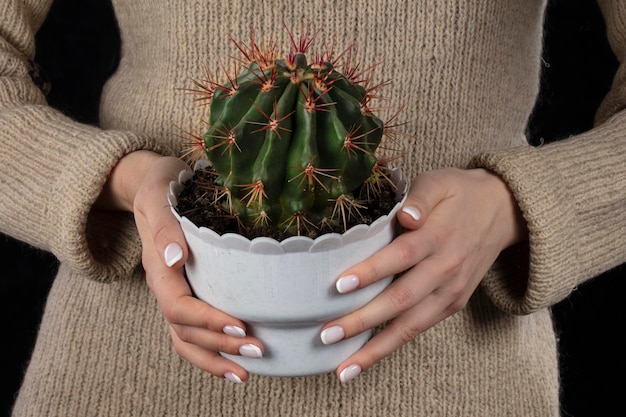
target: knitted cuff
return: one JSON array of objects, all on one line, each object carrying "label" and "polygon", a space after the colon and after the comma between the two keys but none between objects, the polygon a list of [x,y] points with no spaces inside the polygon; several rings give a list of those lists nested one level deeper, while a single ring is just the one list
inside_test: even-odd
[{"label": "knitted cuff", "polygon": [[504,251],[484,279],[482,284],[493,301],[500,308],[514,314],[527,314],[550,305],[566,297],[576,285],[575,278],[579,272],[577,245],[575,243],[575,232],[577,228],[575,211],[564,179],[558,170],[547,160],[539,149],[531,147],[524,147],[481,154],[473,160],[470,167],[487,169],[497,174],[507,183],[515,198],[527,223],[529,233],[527,242],[515,246]]}]

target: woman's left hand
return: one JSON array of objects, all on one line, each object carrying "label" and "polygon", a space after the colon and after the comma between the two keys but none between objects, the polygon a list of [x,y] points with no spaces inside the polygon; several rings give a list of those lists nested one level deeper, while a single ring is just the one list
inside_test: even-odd
[{"label": "woman's left hand", "polygon": [[505,183],[496,175],[483,169],[463,170],[448,168],[422,173],[414,181],[397,220],[406,230],[387,246],[366,260],[345,271],[337,281],[337,290],[344,293],[357,290],[381,279],[403,272],[391,285],[371,302],[354,312],[326,324],[321,335],[323,342],[329,344],[355,335],[389,321],[388,325],[360,350],[337,367],[337,374],[343,383],[350,380],[439,322],[464,308],[485,274],[503,249],[526,238],[526,227],[515,201]]}]

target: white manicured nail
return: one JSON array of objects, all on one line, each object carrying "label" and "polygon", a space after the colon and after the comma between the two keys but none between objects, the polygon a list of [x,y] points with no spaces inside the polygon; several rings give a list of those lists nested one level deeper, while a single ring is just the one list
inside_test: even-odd
[{"label": "white manicured nail", "polygon": [[339,326],[333,326],[322,331],[320,335],[322,342],[326,345],[335,343],[345,338],[345,332],[343,328]]},{"label": "white manicured nail", "polygon": [[245,337],[246,335],[245,331],[241,328],[237,326],[229,325],[225,326],[224,325],[223,331],[225,334],[236,337]]},{"label": "white manicured nail", "polygon": [[362,371],[362,369],[359,365],[355,364],[353,364],[344,369],[340,374],[340,380],[343,384],[353,379],[359,375]]},{"label": "white manicured nail", "polygon": [[166,246],[164,253],[166,264],[169,267],[173,266],[177,262],[183,257],[183,251],[180,245],[179,246],[176,242],[172,242]]},{"label": "white manicured nail", "polygon": [[224,374],[224,378],[235,383],[242,384],[243,382],[237,375],[231,372],[228,372]]},{"label": "white manicured nail", "polygon": [[254,345],[250,344],[244,344],[246,345],[242,345],[239,349],[239,353],[243,356],[251,358],[262,358],[262,352],[260,348]]},{"label": "white manicured nail", "polygon": [[415,208],[411,206],[406,206],[402,208],[403,212],[411,216],[415,221],[419,221],[421,219],[421,215],[419,211]]},{"label": "white manicured nail", "polygon": [[355,275],[349,275],[339,279],[336,283],[336,288],[339,293],[346,293],[351,291],[355,289],[359,286],[360,282],[359,278]]}]

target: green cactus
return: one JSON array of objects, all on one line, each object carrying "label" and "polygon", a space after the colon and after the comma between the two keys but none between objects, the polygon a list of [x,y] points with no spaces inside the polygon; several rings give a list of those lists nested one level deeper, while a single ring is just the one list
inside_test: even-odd
[{"label": "green cactus", "polygon": [[245,225],[277,225],[288,233],[300,235],[306,230],[338,222],[345,226],[348,217],[356,215],[368,203],[355,193],[368,183],[368,191],[382,180],[388,180],[382,164],[375,155],[384,133],[384,123],[371,112],[368,105],[376,88],[368,89],[369,79],[357,80],[364,75],[354,63],[351,48],[344,53],[349,58],[343,74],[339,72],[329,52],[319,55],[311,62],[307,61],[306,53],[315,36],[295,41],[292,35],[292,51],[284,58],[279,58],[274,43],[262,48],[251,38],[250,47],[235,42],[244,57],[246,68],[236,77],[230,76],[224,85],[209,79],[205,84],[196,83],[207,93],[206,99],[210,100],[209,127],[199,143],[218,175],[217,184],[223,188],[224,206]]}]

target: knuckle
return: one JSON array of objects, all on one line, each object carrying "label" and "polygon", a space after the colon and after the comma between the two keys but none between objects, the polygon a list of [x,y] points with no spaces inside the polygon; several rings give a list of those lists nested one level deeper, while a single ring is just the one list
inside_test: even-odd
[{"label": "knuckle", "polygon": [[224,342],[222,343],[218,343],[218,344],[215,349],[216,351],[221,352],[222,352],[233,355],[239,355],[239,345],[234,345]]},{"label": "knuckle", "polygon": [[166,321],[171,325],[175,325],[176,323],[174,319],[173,320],[174,316],[172,308],[169,304],[160,305],[161,311]]},{"label": "knuckle", "polygon": [[213,350],[230,354],[237,354],[239,345],[235,346],[234,344],[229,342],[226,337],[224,337],[220,336],[216,337],[213,344],[212,349]]},{"label": "knuckle", "polygon": [[167,322],[173,325],[176,324],[175,315],[173,309],[170,304],[164,304],[166,305],[161,305],[161,311]]},{"label": "knuckle", "polygon": [[447,314],[445,315],[450,315],[458,312],[465,308],[468,302],[468,298],[466,295],[466,289],[462,282],[457,284],[448,286],[438,292],[443,304],[448,306],[443,309]]},{"label": "knuckle", "polygon": [[416,326],[408,326],[400,325],[395,330],[403,344],[409,343],[411,341],[421,334],[422,332],[420,328]]},{"label": "knuckle", "polygon": [[186,326],[174,326],[177,336],[182,342],[187,343],[191,343],[192,341],[192,336],[190,331],[188,327]]},{"label": "knuckle", "polygon": [[452,314],[456,313],[464,309],[467,305],[469,301],[469,296],[463,291],[459,291],[457,297],[456,295],[450,304],[447,309],[448,312]]},{"label": "knuckle", "polygon": [[152,233],[154,242],[167,242],[169,241],[168,236],[169,232],[169,228],[167,224],[160,223],[154,228]]},{"label": "knuckle", "polygon": [[447,309],[447,311],[451,314],[457,313],[465,308],[468,302],[462,299],[457,299],[451,303]]},{"label": "knuckle", "polygon": [[397,246],[397,252],[398,261],[402,268],[405,269],[413,265],[414,264],[413,259],[414,259],[415,251],[412,245],[407,242],[400,242]]},{"label": "knuckle", "polygon": [[421,229],[422,241],[422,245],[426,247],[430,253],[436,252],[443,244],[448,233],[446,226],[442,226],[439,230],[432,230],[435,228],[425,226]]},{"label": "knuckle", "polygon": [[405,270],[415,265],[420,252],[412,236],[408,232],[400,235],[388,246],[393,262],[395,269]]},{"label": "knuckle", "polygon": [[370,327],[362,314],[356,313],[355,312],[354,318],[355,334],[356,334],[360,333],[369,329]]},{"label": "knuckle", "polygon": [[176,354],[181,357],[184,357],[185,353],[185,352],[180,342],[175,340],[172,341],[173,348]]},{"label": "knuckle", "polygon": [[462,297],[465,291],[465,283],[461,281],[456,281],[450,285],[446,288],[446,295],[448,299],[457,300]]},{"label": "knuckle", "polygon": [[177,331],[174,327],[175,326],[170,326],[170,334],[172,342],[172,346],[177,355],[181,356],[182,357],[184,356],[186,351],[185,347],[185,343],[179,338]]},{"label": "knuckle", "polygon": [[466,257],[458,254],[453,254],[447,256],[445,267],[445,271],[448,276],[456,276],[460,274],[463,269]]},{"label": "knuckle", "polygon": [[426,171],[420,174],[420,181],[431,183],[434,187],[438,188],[446,186],[449,179],[449,170],[445,169],[439,169],[437,170],[432,170]]},{"label": "knuckle", "polygon": [[181,325],[180,317],[180,313],[179,302],[176,300],[166,304],[161,307],[164,316],[169,323],[173,325]]},{"label": "knuckle", "polygon": [[403,311],[409,308],[414,303],[415,295],[411,288],[403,286],[396,286],[389,288],[387,296],[392,306],[398,310]]},{"label": "knuckle", "polygon": [[464,306],[464,300],[466,291],[466,287],[464,282],[460,280],[455,280],[457,281],[451,282],[440,288],[436,292],[442,306],[448,306],[445,310],[450,310],[454,309],[458,305],[462,305],[462,309]]}]

